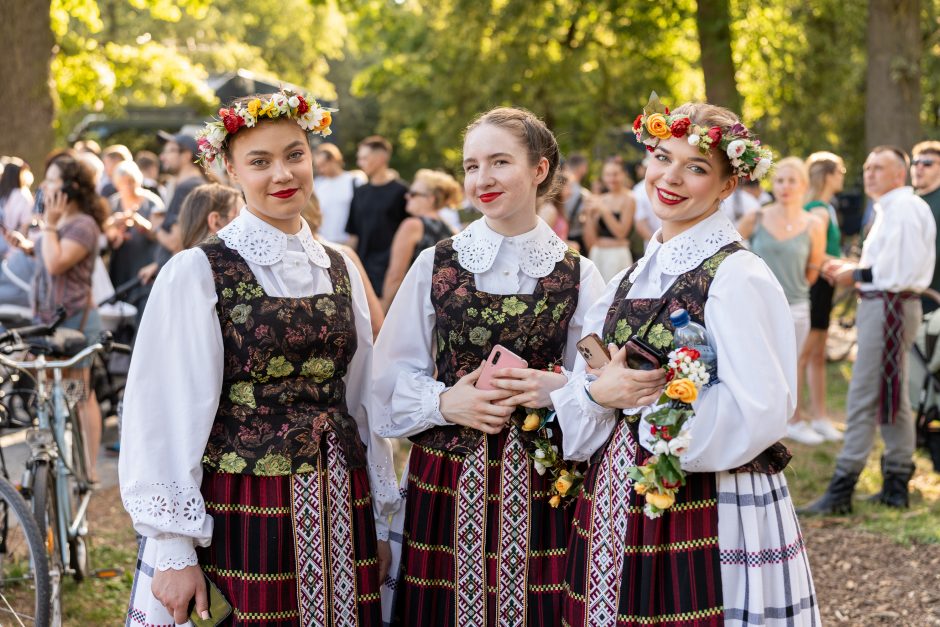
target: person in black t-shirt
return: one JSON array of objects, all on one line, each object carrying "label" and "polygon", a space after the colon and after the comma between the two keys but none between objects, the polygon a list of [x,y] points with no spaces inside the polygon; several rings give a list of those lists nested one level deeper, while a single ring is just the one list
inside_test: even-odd
[{"label": "person in black t-shirt", "polygon": [[354,248],[361,259],[376,293],[381,297],[384,278],[389,264],[392,241],[397,228],[407,216],[405,208],[408,188],[388,167],[392,148],[388,140],[380,136],[371,136],[360,142],[357,154],[357,164],[369,178],[368,183],[359,187],[354,191],[346,230],[350,235],[349,245]]}]

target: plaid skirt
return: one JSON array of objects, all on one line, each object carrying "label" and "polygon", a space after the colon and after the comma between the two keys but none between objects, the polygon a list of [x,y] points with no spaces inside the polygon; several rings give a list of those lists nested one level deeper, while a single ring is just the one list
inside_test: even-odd
[{"label": "plaid skirt", "polygon": [[644,500],[634,492],[626,470],[650,455],[637,444],[625,421],[619,424],[602,458],[590,467],[577,502],[568,552],[562,625],[573,627],[621,627],[652,624],[672,626],[765,625],[821,625],[803,539],[783,474],[733,473],[692,473],[677,495],[676,504],[657,519],[648,519],[643,512]]},{"label": "plaid skirt", "polygon": [[[367,472],[364,468],[347,470],[344,455],[332,433],[323,439],[316,472],[285,476],[261,477],[239,474],[205,473],[201,487],[207,511],[215,520],[210,547],[196,549],[200,566],[234,608],[231,617],[222,624],[233,627],[358,626],[381,626],[381,618],[375,526]],[[150,592],[152,554],[143,542],[126,625],[174,626],[173,620]]]},{"label": "plaid skirt", "polygon": [[558,625],[561,608],[565,553],[573,510],[549,506],[549,477],[536,474],[515,429],[509,429],[496,436],[487,436],[475,452],[463,456],[415,445],[408,463],[407,491],[400,573],[395,592],[395,624],[405,626],[525,625],[534,626]]}]

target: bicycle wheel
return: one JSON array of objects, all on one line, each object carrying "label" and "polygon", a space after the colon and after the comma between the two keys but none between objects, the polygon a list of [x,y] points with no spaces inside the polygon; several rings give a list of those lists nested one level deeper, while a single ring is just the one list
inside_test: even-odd
[{"label": "bicycle wheel", "polygon": [[55,475],[48,462],[36,461],[32,469],[32,511],[40,536],[44,540],[47,557],[48,580],[50,585],[48,595],[50,610],[50,620],[52,625],[60,625],[62,608],[62,583],[64,571],[59,540],[57,536],[57,516],[55,490]]},{"label": "bicycle wheel", "polygon": [[0,625],[24,625],[42,627],[58,624],[52,622],[51,587],[48,558],[42,534],[38,528],[29,507],[12,484],[4,478],[0,478]]}]

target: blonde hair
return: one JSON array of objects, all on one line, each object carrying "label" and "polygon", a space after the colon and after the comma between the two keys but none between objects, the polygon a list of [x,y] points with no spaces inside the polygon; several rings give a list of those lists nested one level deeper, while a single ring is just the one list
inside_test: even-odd
[{"label": "blonde hair", "polygon": [[427,186],[432,195],[435,209],[440,209],[444,207],[456,207],[462,201],[462,190],[460,185],[453,177],[446,173],[439,171],[428,169],[420,169],[415,173],[414,182],[419,182]]},{"label": "blonde hair", "polygon": [[825,151],[819,151],[811,154],[806,161],[806,165],[808,170],[809,188],[807,194],[807,201],[820,200],[825,186],[826,179],[840,168],[844,168],[844,163],[841,157],[831,152]]},{"label": "blonde hair", "polygon": [[776,172],[779,172],[784,169],[791,169],[795,170],[804,184],[808,186],[810,181],[809,176],[805,162],[798,157],[792,156],[783,159],[776,163],[775,168]]},{"label": "blonde hair", "polygon": [[181,207],[178,220],[180,225],[182,245],[184,249],[192,248],[203,241],[209,235],[208,218],[210,213],[216,212],[224,217],[228,217],[237,203],[241,201],[241,193],[237,190],[217,183],[202,184],[192,190],[186,197]]}]

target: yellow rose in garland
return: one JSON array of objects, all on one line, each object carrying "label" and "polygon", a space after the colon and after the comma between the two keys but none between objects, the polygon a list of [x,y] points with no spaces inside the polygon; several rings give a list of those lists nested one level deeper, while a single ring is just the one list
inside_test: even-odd
[{"label": "yellow rose in garland", "polygon": [[645,493],[645,498],[648,503],[662,510],[670,508],[675,502],[675,495],[671,492],[660,492],[656,490],[652,490]]},{"label": "yellow rose in garland", "polygon": [[659,113],[654,113],[646,117],[646,130],[653,136],[662,140],[671,138],[672,134],[665,116]]},{"label": "yellow rose in garland", "polygon": [[666,388],[665,393],[669,398],[688,404],[692,403],[697,399],[698,391],[697,387],[694,382],[688,379],[675,379],[670,381]]},{"label": "yellow rose in garland", "polygon": [[574,478],[568,472],[563,470],[561,474],[554,484],[557,491],[561,496],[565,496],[574,483]]},{"label": "yellow rose in garland", "polygon": [[528,413],[523,423],[522,428],[523,431],[533,431],[537,429],[541,426],[541,417],[536,413]]}]

